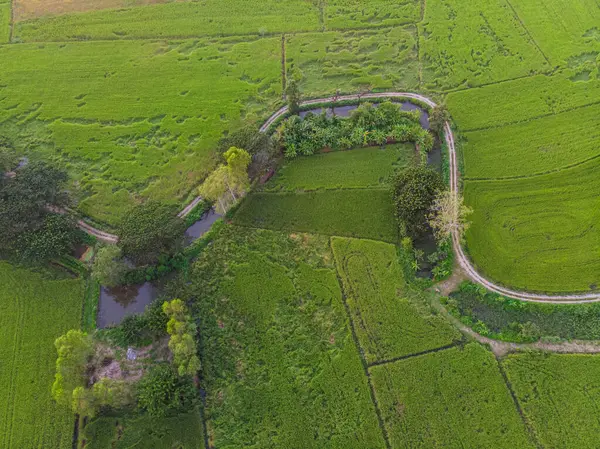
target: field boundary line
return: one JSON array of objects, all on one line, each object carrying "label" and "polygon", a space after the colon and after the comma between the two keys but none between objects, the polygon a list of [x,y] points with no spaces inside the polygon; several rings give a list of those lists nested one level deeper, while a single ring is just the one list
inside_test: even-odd
[{"label": "field boundary line", "polygon": [[497,365],[501,375],[502,375],[505,385],[514,403],[516,409],[519,414],[532,443],[539,449],[544,449],[544,447],[538,439],[532,426],[525,414],[510,382],[502,364],[500,360],[496,358]]},{"label": "field boundary line", "polygon": [[453,343],[436,348],[423,351],[416,353],[395,357],[394,358],[377,361],[367,364],[368,368],[389,364],[404,360],[422,356],[435,353],[440,352],[456,347],[460,347],[465,343],[464,340],[460,340]]},{"label": "field boundary line", "polygon": [[505,0],[507,4],[510,8],[517,19],[529,37],[532,42],[549,65],[552,70],[552,64],[537,42],[534,38],[530,31],[525,25],[525,24],[510,1],[511,0]]},{"label": "field boundary line", "polygon": [[489,178],[467,177],[463,177],[464,181],[479,182],[492,182],[499,181],[497,182],[526,179],[534,178],[551,174],[559,173],[559,172],[575,168],[579,166],[583,165],[596,159],[600,158],[600,153],[599,153],[591,157],[578,162],[544,172],[541,172],[528,175],[524,175],[504,177]]},{"label": "field boundary line", "polygon": [[[351,311],[347,301],[346,291],[340,273],[338,265],[334,258],[335,272],[337,281],[341,291],[342,301],[348,320],[353,341],[358,352],[358,355],[366,377],[372,402],[374,406],[380,429],[386,445],[386,449],[392,449],[391,443],[389,437],[377,399],[374,387],[372,383],[368,364],[365,358],[364,352],[357,335]],[[328,240],[330,251],[334,256],[331,235]]]}]

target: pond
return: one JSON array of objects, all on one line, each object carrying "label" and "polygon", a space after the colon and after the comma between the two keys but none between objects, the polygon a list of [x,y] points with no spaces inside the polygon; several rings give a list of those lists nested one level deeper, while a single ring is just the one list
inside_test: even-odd
[{"label": "pond", "polygon": [[[317,108],[305,111],[301,111],[299,114],[302,118],[311,113],[316,115],[321,114],[324,110],[329,117],[335,115],[339,117],[348,117],[353,110],[357,109],[359,105],[346,105],[330,108]],[[409,102],[395,102],[393,103],[401,105],[401,109],[406,111],[419,110],[421,111],[420,125],[425,129],[429,129],[429,115],[427,111],[425,111],[419,106]],[[377,102],[372,106],[377,107]]]},{"label": "pond", "polygon": [[210,209],[209,211],[204,214],[201,218],[187,229],[185,233],[186,239],[186,243],[189,245],[195,240],[199,238],[207,232],[208,232],[215,221],[223,216],[214,211],[214,209]]},{"label": "pond", "polygon": [[151,283],[147,282],[140,285],[121,286],[111,288],[101,287],[97,319],[97,328],[103,328],[120,324],[123,319],[129,315],[143,313],[146,307],[158,297],[158,290]]}]

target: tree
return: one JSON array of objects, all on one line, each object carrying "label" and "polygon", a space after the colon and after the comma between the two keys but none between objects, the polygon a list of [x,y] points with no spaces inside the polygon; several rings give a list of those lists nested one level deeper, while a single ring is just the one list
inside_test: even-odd
[{"label": "tree", "polygon": [[444,187],[444,183],[440,174],[436,171],[425,166],[416,166],[405,169],[396,176],[393,185],[393,196],[395,204],[396,214],[401,228],[402,234],[407,234],[415,239],[423,235],[428,229],[427,217],[436,196]]},{"label": "tree", "polygon": [[74,219],[67,215],[50,213],[45,216],[41,227],[33,231],[21,233],[17,240],[17,253],[20,259],[28,262],[32,264],[40,264],[61,256],[69,254],[72,250],[75,242],[79,239],[79,231],[76,226]]},{"label": "tree", "polygon": [[445,104],[439,104],[434,107],[431,112],[429,117],[430,129],[437,133],[441,133],[444,129],[445,123],[451,119],[450,114]]},{"label": "tree", "polygon": [[143,410],[147,412],[154,417],[163,417],[173,413],[186,411],[192,408],[195,404],[197,400],[197,393],[190,376],[182,377],[178,376],[171,366],[167,364],[161,364],[151,369],[149,373],[140,380],[137,389],[138,406]]},{"label": "tree", "polygon": [[119,230],[119,245],[124,256],[128,257],[136,262],[147,264],[155,263],[161,255],[171,256],[182,247],[186,225],[184,220],[177,216],[175,207],[155,201],[149,201],[131,209],[124,217]]},{"label": "tree", "polygon": [[228,175],[227,180],[230,184],[229,188],[235,190],[239,195],[243,195],[249,186],[248,167],[251,161],[251,157],[246,150],[235,147],[231,147],[224,155],[227,165]]},{"label": "tree", "polygon": [[[85,387],[86,383],[85,373],[89,361],[94,351],[93,343],[89,336],[85,333],[79,330],[70,330],[55,340],[55,345],[58,355],[56,362],[56,370],[55,379],[52,389],[52,396],[58,402],[65,405],[71,405],[73,400],[73,392],[79,387]],[[82,394],[79,390],[77,394]]]},{"label": "tree", "polygon": [[14,167],[16,163],[16,156],[12,145],[9,140],[1,136],[0,137],[0,180],[5,172],[10,172]]},{"label": "tree", "polygon": [[300,93],[296,79],[291,78],[287,83],[286,92],[286,97],[288,104],[288,109],[291,115],[298,115],[300,111],[301,94]]},{"label": "tree", "polygon": [[174,357],[173,362],[177,368],[178,372],[180,376],[189,375],[196,375],[201,366],[200,361],[197,355],[197,348],[195,338],[197,328],[188,312],[188,310],[184,303],[179,299],[175,299],[169,302],[164,302],[163,307],[163,311],[169,319],[167,326],[167,331],[170,336],[169,345]]},{"label": "tree", "polygon": [[428,217],[430,225],[434,232],[435,236],[438,241],[442,241],[450,237],[453,232],[457,232],[460,238],[464,235],[470,224],[467,220],[468,216],[473,213],[473,210],[464,204],[463,198],[456,193],[446,190],[438,193],[431,207],[431,211]]},{"label": "tree", "polygon": [[118,246],[112,245],[100,247],[97,253],[92,268],[92,277],[106,287],[113,287],[118,285],[121,283],[123,276],[127,271],[127,267],[121,258],[122,256],[122,251]]}]

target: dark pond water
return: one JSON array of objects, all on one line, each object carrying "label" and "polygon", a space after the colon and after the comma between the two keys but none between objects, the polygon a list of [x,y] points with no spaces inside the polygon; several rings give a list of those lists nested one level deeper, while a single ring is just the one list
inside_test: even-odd
[{"label": "dark pond water", "polygon": [[223,216],[211,209],[203,215],[201,219],[188,228],[185,233],[186,238],[186,242],[189,244],[203,235],[209,230],[216,220]]},{"label": "dark pond water", "polygon": [[[305,117],[309,113],[316,114],[321,114],[325,110],[326,114],[330,117],[334,115],[341,117],[348,117],[352,111],[358,108],[358,105],[347,105],[333,108],[318,108],[300,112],[300,117]],[[401,109],[406,111],[419,110],[421,111],[421,116],[420,120],[421,126],[425,129],[429,129],[429,118],[428,113],[418,106],[409,102],[395,103],[401,105]],[[375,102],[374,107],[379,106]]]},{"label": "dark pond water", "polygon": [[97,319],[97,328],[103,328],[118,324],[128,315],[143,313],[145,309],[158,295],[158,290],[150,283],[149,282],[139,285],[123,286],[111,288],[101,287]]}]

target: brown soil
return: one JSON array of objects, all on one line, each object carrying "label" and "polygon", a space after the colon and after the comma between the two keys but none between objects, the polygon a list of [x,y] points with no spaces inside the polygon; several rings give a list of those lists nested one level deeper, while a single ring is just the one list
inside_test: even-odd
[{"label": "brown soil", "polygon": [[165,3],[175,0],[14,0],[13,5],[14,21],[20,21],[47,16],[52,16],[66,14],[76,12],[84,12],[88,11],[136,6],[148,4]]}]

